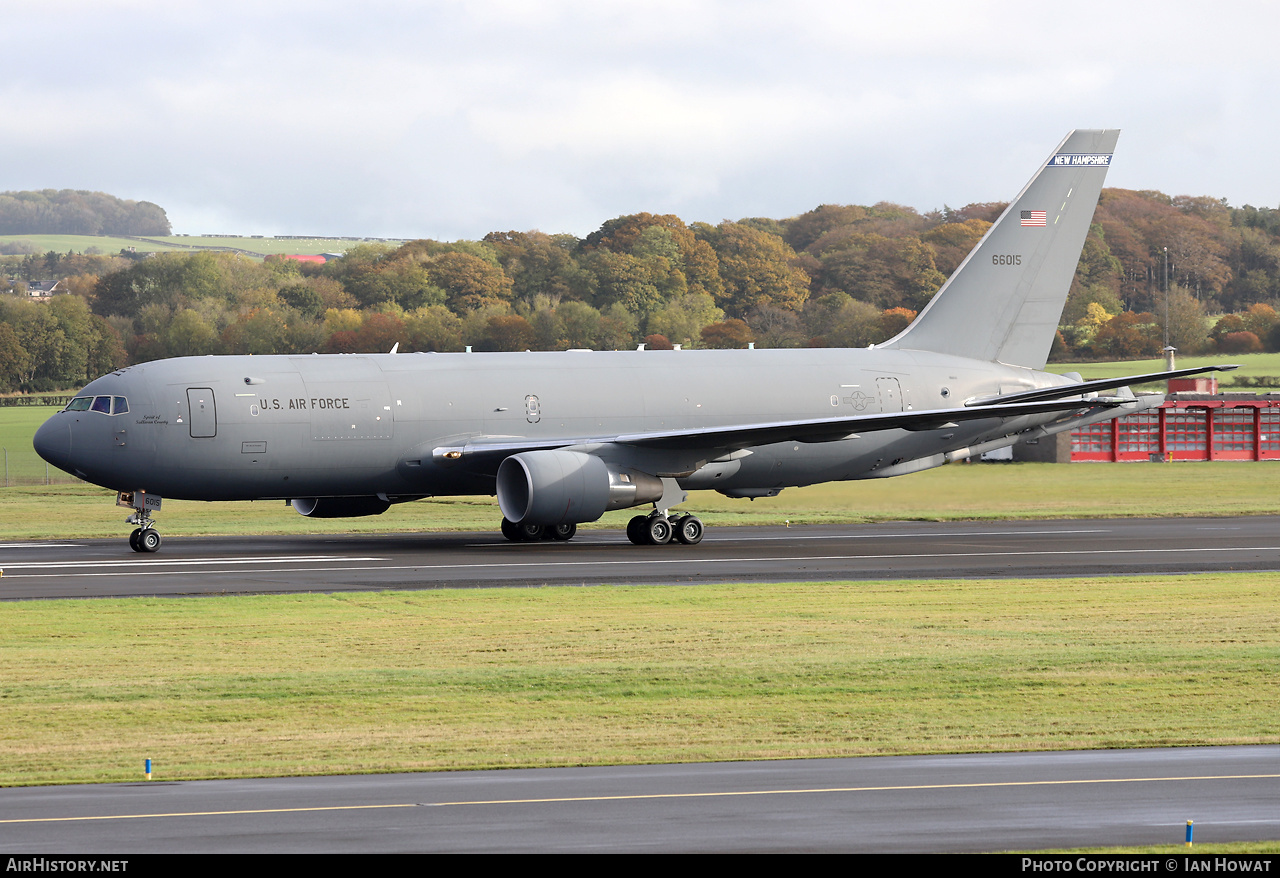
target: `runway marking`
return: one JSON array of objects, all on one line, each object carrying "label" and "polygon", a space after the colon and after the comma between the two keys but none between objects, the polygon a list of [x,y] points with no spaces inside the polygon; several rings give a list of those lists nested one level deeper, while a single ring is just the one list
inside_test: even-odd
[{"label": "runway marking", "polygon": [[67,543],[39,542],[31,542],[29,543],[0,543],[0,549],[48,548],[79,548],[85,544]]},{"label": "runway marking", "polygon": [[1068,535],[1111,533],[1111,529],[1089,529],[1014,531],[985,531],[971,532],[961,531],[875,534],[790,535],[770,536],[716,536],[707,538],[706,542],[750,542],[796,540],[834,540],[838,539],[869,540],[906,538],[912,539],[921,538],[995,536]]},{"label": "runway marking", "polygon": [[199,817],[370,810],[423,807],[451,807],[485,805],[509,805],[673,799],[724,798],[753,796],[914,791],[1105,784],[1164,782],[1177,781],[1185,782],[1227,780],[1278,779],[1280,774],[1081,779],[872,786],[676,793],[631,794],[486,800],[469,800],[427,803],[420,802],[361,805],[345,805],[179,812],[0,819],[0,825],[164,818]]},{"label": "runway marking", "polygon": [[[1102,549],[1086,550],[1054,550],[1027,552],[975,552],[888,554],[813,556],[729,557],[700,558],[684,556],[661,559],[629,559],[607,558],[580,561],[474,562],[446,564],[383,565],[371,567],[307,567],[303,572],[310,574],[320,572],[421,571],[466,569],[571,568],[601,566],[672,565],[700,565],[730,563],[759,563],[878,560],[909,558],[1004,558],[1097,555],[1121,555],[1198,553],[1280,552],[1280,546],[1216,547],[1199,547]],[[236,559],[232,560],[149,561],[153,566],[168,566],[176,564],[205,564],[291,563],[333,561],[379,561],[379,558],[331,558]],[[131,568],[123,570],[68,573],[66,577],[132,577],[184,575],[185,570],[139,570]],[[5,564],[4,569],[59,567],[99,567],[103,561],[86,562]],[[20,573],[12,576],[6,572],[5,578],[49,578],[60,574]],[[209,570],[210,573],[235,572],[230,570]],[[129,564],[148,563],[129,560]]]},{"label": "runway marking", "polygon": [[15,824],[46,823],[157,818],[225,816],[283,813],[295,813],[387,809],[421,807],[421,803],[394,803],[375,805],[344,805],[285,808],[182,812],[167,812],[136,814],[108,815],[93,815],[70,817],[28,818],[0,819],[0,824]]},{"label": "runway marking", "polygon": [[6,570],[13,569],[70,568],[98,567],[104,564],[118,563],[122,564],[150,566],[190,566],[220,564],[249,564],[254,563],[277,564],[332,562],[339,561],[351,561],[372,562],[386,560],[378,557],[348,557],[332,555],[328,556],[272,556],[222,559],[167,559],[145,558],[99,559],[87,561],[3,563]]},{"label": "runway marking", "polygon": [[1156,782],[1161,781],[1183,781],[1270,779],[1280,778],[1280,774],[1254,775],[1164,777],[1144,778],[1082,779],[1038,781],[1022,781],[853,787],[733,791],[690,793],[669,793],[497,800],[481,800],[434,803],[433,807],[481,805],[524,804],[642,800],[650,799],[701,798],[802,794],[915,791],[1050,786]]}]

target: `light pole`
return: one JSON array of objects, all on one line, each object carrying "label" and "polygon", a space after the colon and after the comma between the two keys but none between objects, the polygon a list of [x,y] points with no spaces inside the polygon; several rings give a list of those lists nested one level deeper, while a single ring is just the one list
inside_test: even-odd
[{"label": "light pole", "polygon": [[1168,247],[1163,247],[1164,253],[1163,285],[1164,293],[1164,347],[1169,348],[1169,298],[1168,275]]}]

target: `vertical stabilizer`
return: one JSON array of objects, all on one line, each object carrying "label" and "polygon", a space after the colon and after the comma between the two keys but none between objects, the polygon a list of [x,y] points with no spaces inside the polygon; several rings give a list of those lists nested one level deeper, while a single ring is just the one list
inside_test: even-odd
[{"label": "vertical stabilizer", "polygon": [[1118,137],[1119,130],[1075,130],[1066,137],[906,331],[877,347],[925,350],[1039,369],[1045,364]]}]

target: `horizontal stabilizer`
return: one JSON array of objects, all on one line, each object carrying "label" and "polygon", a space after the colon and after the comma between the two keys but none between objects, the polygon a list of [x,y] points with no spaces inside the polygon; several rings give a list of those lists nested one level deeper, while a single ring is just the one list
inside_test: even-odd
[{"label": "horizontal stabilizer", "polygon": [[1212,372],[1222,372],[1236,370],[1239,365],[1233,364],[1135,375],[1116,378],[1098,379],[1070,384],[970,400],[965,403],[966,407],[984,407],[1015,402],[1028,402],[1067,398],[1097,391]]}]

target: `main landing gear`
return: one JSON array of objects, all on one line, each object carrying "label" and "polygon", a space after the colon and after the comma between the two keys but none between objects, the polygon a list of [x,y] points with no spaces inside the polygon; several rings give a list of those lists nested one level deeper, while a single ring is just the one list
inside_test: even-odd
[{"label": "main landing gear", "polygon": [[634,545],[664,545],[674,541],[687,545],[695,545],[703,539],[704,528],[700,519],[692,515],[667,515],[657,511],[647,516],[639,515],[632,518],[627,525],[627,536]]},{"label": "main landing gear", "polygon": [[569,541],[576,534],[577,524],[563,524],[551,526],[532,524],[514,524],[504,517],[501,526],[502,535],[512,542],[536,542],[544,540]]},{"label": "main landing gear", "polygon": [[[630,541],[637,545],[664,545],[675,541],[690,546],[698,543],[703,539],[704,527],[700,519],[692,515],[668,515],[656,512],[649,515],[637,515],[630,520],[627,527],[627,534]],[[575,536],[577,528],[575,524],[548,526],[529,524],[514,524],[504,517],[501,524],[502,535],[512,542],[537,542],[546,540],[567,541]],[[155,550],[138,549],[138,551],[151,551]]]}]

